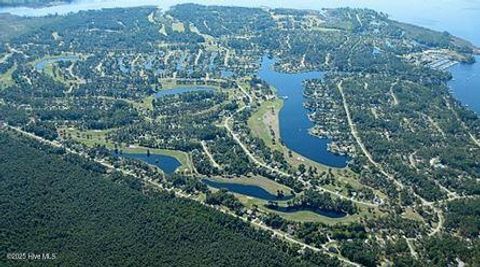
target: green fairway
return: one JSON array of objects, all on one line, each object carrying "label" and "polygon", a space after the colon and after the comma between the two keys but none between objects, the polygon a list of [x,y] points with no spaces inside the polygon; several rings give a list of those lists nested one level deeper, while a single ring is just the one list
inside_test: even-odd
[{"label": "green fairway", "polygon": [[[278,113],[283,105],[283,100],[279,99],[274,100],[266,101],[256,110],[248,120],[248,125],[256,136],[260,138],[264,141],[266,145],[274,149],[280,150],[282,149],[279,140],[280,139],[279,132]],[[275,136],[272,136],[270,128],[275,132]],[[272,143],[275,138],[275,144]]]},{"label": "green fairway", "polygon": [[[115,144],[106,139],[109,130],[94,130],[80,131],[75,129],[69,128],[64,129],[66,137],[70,138],[85,145],[89,147],[100,146],[104,146],[110,149],[115,149]],[[130,153],[146,153],[149,149],[151,154],[155,154],[169,156],[176,158],[181,164],[178,170],[189,172],[193,172],[193,165],[191,161],[188,153],[180,151],[174,150],[151,148],[142,147],[140,146],[131,145],[129,146],[121,146],[117,148],[123,152]]]},{"label": "green fairway", "polygon": [[11,86],[15,83],[12,77],[12,73],[15,71],[16,67],[17,66],[14,66],[11,68],[3,74],[0,74],[0,89],[2,89]]},{"label": "green fairway", "polygon": [[218,182],[227,183],[231,183],[247,185],[253,185],[258,186],[264,189],[272,194],[276,194],[279,191],[283,191],[286,195],[290,195],[292,189],[288,187],[278,183],[270,179],[260,176],[256,176],[252,177],[238,177],[230,178],[212,177],[208,179]]}]

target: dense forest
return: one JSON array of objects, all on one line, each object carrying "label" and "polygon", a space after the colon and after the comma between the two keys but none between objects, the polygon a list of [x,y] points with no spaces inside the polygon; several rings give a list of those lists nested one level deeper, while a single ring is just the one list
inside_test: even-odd
[{"label": "dense forest", "polygon": [[[0,134],[0,166],[4,241],[0,247],[7,252],[56,252],[60,265],[122,263],[133,265],[339,265],[333,258],[365,265],[425,266],[474,265],[479,262],[479,203],[480,119],[451,96],[445,83],[452,77],[446,70],[452,63],[473,63],[474,46],[445,32],[438,32],[394,21],[374,10],[349,8],[314,10],[248,8],[183,4],[164,10],[153,7],[116,8],[34,18],[0,15],[0,127],[35,135],[50,147],[7,133]],[[270,85],[258,76],[260,64],[265,56],[274,58],[274,70],[293,74],[312,70],[326,73],[322,79],[304,81],[304,104],[314,125],[310,133],[331,140],[328,150],[349,156],[347,168],[335,168],[308,160],[286,146],[280,135],[278,115],[285,101]],[[287,201],[268,201],[211,188],[201,182],[203,178],[236,179],[278,193],[296,195]],[[175,174],[166,174],[156,165],[122,157],[122,151],[154,153],[175,158],[181,165]],[[288,245],[249,227],[235,216],[293,239]],[[173,193],[157,192],[143,182],[189,198],[175,198]],[[313,254],[309,246],[323,252]],[[231,216],[213,210],[220,209]]]},{"label": "dense forest", "polygon": [[[104,169],[94,171],[91,163],[80,158],[3,131],[0,135],[0,193],[2,197],[0,228],[3,236],[0,246],[3,256],[7,253],[56,253],[55,265],[84,265],[88,266],[123,265],[156,265],[201,266],[223,265],[236,266],[281,266],[336,265],[333,261],[310,254],[300,256],[285,244],[271,239],[268,234],[253,229],[239,220],[190,201],[181,199],[143,187],[140,181],[114,173],[107,174]],[[10,264],[6,257],[1,257],[2,264]]]},{"label": "dense forest", "polygon": [[464,200],[451,201],[447,206],[446,228],[464,237],[469,238],[475,238],[479,236],[480,230],[480,201],[477,199],[468,199]]}]

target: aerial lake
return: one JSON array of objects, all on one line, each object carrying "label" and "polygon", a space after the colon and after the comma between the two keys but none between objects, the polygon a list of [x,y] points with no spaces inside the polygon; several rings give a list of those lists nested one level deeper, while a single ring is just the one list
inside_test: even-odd
[{"label": "aerial lake", "polygon": [[41,60],[35,64],[35,69],[39,71],[43,71],[44,68],[49,64],[51,64],[57,62],[66,62],[75,61],[79,59],[78,56],[74,55],[69,55],[65,56],[62,56],[50,58],[45,59]]},{"label": "aerial lake", "polygon": [[[57,14],[63,15],[84,10],[97,10],[105,8],[145,6],[146,5],[157,6],[165,10],[170,6],[181,3],[190,2],[202,4],[215,4],[258,7],[262,6],[313,9],[319,10],[323,8],[346,7],[369,8],[389,14],[392,19],[422,26],[440,31],[447,31],[480,46],[480,0],[407,0],[399,1],[377,0],[337,0],[333,1],[303,0],[292,1],[288,0],[240,0],[234,1],[198,0],[78,0],[71,3],[37,8],[17,7],[8,7],[0,8],[0,13],[8,12],[16,15],[29,16],[43,16]],[[316,71],[292,74],[277,72],[272,68],[276,60],[263,57],[261,67],[258,73],[261,78],[276,88],[279,96],[285,98],[284,105],[279,114],[281,139],[288,148],[307,158],[328,166],[341,168],[347,165],[348,157],[329,152],[327,148],[331,140],[313,136],[308,132],[314,125],[308,118],[308,111],[304,108],[303,81],[322,77],[324,73]],[[448,69],[453,74],[453,80],[448,83],[452,90],[452,94],[464,105],[480,114],[480,56],[476,56],[477,64],[458,64]],[[234,183],[227,183],[204,179],[203,183],[215,188],[224,188],[232,192],[268,201],[288,200],[294,197],[290,195],[279,199],[276,194],[270,192],[259,186]],[[124,153],[117,156],[139,160],[158,167],[168,174],[174,173],[181,164],[176,158],[163,155],[140,153]],[[316,210],[304,208],[290,208],[283,206],[272,207],[279,212],[295,212],[307,210],[332,218],[346,217],[344,213],[326,210]],[[199,86],[185,87],[162,90],[156,93],[156,97],[199,91],[213,91],[213,88]],[[35,68],[40,71],[50,64],[62,61],[76,61],[78,57],[71,55],[62,57],[52,57],[36,62]],[[121,71],[127,74],[132,71],[122,63],[118,62]],[[224,69],[220,75],[225,78],[231,77],[234,73]],[[212,53],[209,64],[212,69],[217,55]],[[153,62],[147,61],[145,66],[150,69]],[[184,70],[185,66],[178,65],[178,71]],[[160,75],[164,71],[160,69],[155,72]],[[373,50],[372,55],[379,52]]]},{"label": "aerial lake", "polygon": [[292,199],[293,195],[284,196],[279,198],[276,194],[272,194],[260,186],[235,183],[219,182],[209,179],[202,179],[203,183],[211,187],[218,189],[225,189],[232,192],[252,197],[260,199],[267,201],[282,201]]},{"label": "aerial lake", "polygon": [[176,170],[182,164],[178,160],[173,157],[162,155],[156,154],[152,154],[148,155],[145,153],[124,153],[120,154],[116,154],[116,156],[143,161],[143,162],[157,167],[167,174],[173,174]]},{"label": "aerial lake", "polygon": [[[276,194],[272,194],[260,186],[243,184],[238,183],[220,182],[209,179],[202,179],[203,183],[211,187],[218,189],[224,189],[234,193],[256,198],[266,201],[285,201],[293,199],[294,195],[290,195],[284,196],[279,198]],[[268,204],[264,206],[269,209],[281,212],[288,213],[293,213],[301,211],[309,211],[317,214],[323,216],[331,218],[341,218],[347,216],[347,214],[342,212],[330,210],[322,209],[316,209],[305,207],[290,207],[278,205],[270,205]]]},{"label": "aerial lake", "polygon": [[476,56],[476,64],[458,64],[450,68],[450,70],[454,78],[453,80],[449,82],[449,86],[453,89],[453,95],[463,104],[467,106],[478,114],[480,115],[480,56]]},{"label": "aerial lake", "polygon": [[[480,27],[480,1],[464,0],[427,0],[423,1],[413,0],[397,1],[375,0],[347,0],[327,1],[305,0],[292,1],[284,0],[273,1],[267,0],[249,0],[227,1],[220,2],[212,0],[168,0],[162,1],[146,0],[78,0],[71,3],[38,8],[16,7],[8,7],[0,8],[0,13],[8,12],[16,15],[29,16],[42,16],[54,14],[64,14],[86,10],[120,7],[130,7],[150,5],[166,9],[171,6],[179,3],[192,2],[202,4],[216,4],[257,7],[264,6],[276,7],[316,9],[342,7],[350,7],[369,8],[389,14],[393,19],[414,24],[441,31],[447,31],[480,46],[480,35],[478,31]],[[262,67],[259,73],[262,78],[277,88],[279,95],[288,97],[280,113],[280,130],[282,139],[289,148],[310,159],[332,167],[345,167],[347,158],[329,152],[326,147],[330,140],[317,138],[308,133],[308,129],[312,127],[312,123],[308,120],[307,111],[303,107],[302,80],[322,77],[322,72],[311,72],[296,74],[288,74],[275,72],[271,67],[275,61],[264,57]],[[465,105],[480,114],[480,62],[473,65],[459,64],[450,68],[454,78],[449,84],[453,91],[453,95]],[[157,97],[196,90],[191,88],[181,88],[157,92]],[[47,61],[37,64],[36,69],[43,69],[45,65],[53,61]],[[228,76],[232,73],[224,72],[223,76]]]},{"label": "aerial lake", "polygon": [[[480,35],[478,31],[480,27],[480,1],[464,0],[426,0],[422,1],[414,0],[395,1],[377,0],[340,0],[332,1],[300,0],[296,1],[282,0],[275,1],[265,0],[247,0],[229,1],[201,0],[166,0],[162,1],[152,0],[77,0],[70,3],[38,8],[18,7],[6,7],[0,8],[0,13],[10,13],[23,16],[44,16],[54,14],[66,14],[83,10],[96,10],[104,8],[126,7],[147,6],[145,5],[155,6],[164,9],[176,4],[185,3],[213,4],[258,7],[264,6],[290,8],[316,9],[342,7],[369,8],[389,14],[393,19],[426,27],[441,31],[446,31],[470,41],[480,47]],[[455,80],[449,83],[454,92],[454,96],[466,105],[480,114],[480,63],[472,65],[455,65],[451,70]]]},{"label": "aerial lake", "polygon": [[267,82],[278,90],[277,93],[280,97],[285,97],[284,104],[279,114],[279,123],[281,139],[288,148],[307,158],[325,165],[341,168],[347,166],[347,157],[332,153],[326,149],[331,140],[314,136],[309,133],[309,129],[313,127],[313,123],[308,119],[308,111],[303,105],[304,101],[303,90],[303,81],[310,79],[317,79],[322,78],[323,72],[313,72],[297,73],[293,74],[277,72],[273,68],[275,61],[265,56],[262,60],[261,68],[259,72],[259,77]]}]

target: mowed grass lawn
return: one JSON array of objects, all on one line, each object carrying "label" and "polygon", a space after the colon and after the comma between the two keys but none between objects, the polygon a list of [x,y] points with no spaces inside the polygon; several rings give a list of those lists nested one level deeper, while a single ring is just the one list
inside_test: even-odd
[{"label": "mowed grass lawn", "polygon": [[178,32],[184,32],[185,30],[185,25],[181,22],[176,22],[172,23],[172,30]]},{"label": "mowed grass lawn", "polygon": [[[317,168],[319,172],[326,172],[330,170],[338,182],[336,185],[325,185],[325,187],[343,194],[347,196],[347,191],[344,184],[348,184],[354,189],[359,190],[366,187],[360,183],[359,183],[357,175],[347,168],[333,168],[326,166],[302,156],[292,150],[289,157],[289,149],[281,143],[279,128],[279,113],[283,105],[283,99],[275,99],[273,100],[263,102],[260,107],[256,110],[248,120],[248,125],[254,135],[264,141],[267,146],[274,150],[277,150],[283,153],[286,160],[292,166],[297,167],[301,164],[304,164],[307,168],[312,167]],[[387,198],[384,194],[378,190],[371,188],[377,195],[383,199]],[[275,143],[273,143],[273,136],[270,129],[274,129],[275,135]],[[308,217],[311,212],[304,212],[303,214]]]},{"label": "mowed grass lawn", "polygon": [[12,74],[16,69],[16,65],[9,69],[4,73],[0,75],[0,89],[3,89],[14,84],[14,80],[13,79]]},{"label": "mowed grass lawn", "polygon": [[261,187],[267,191],[272,194],[276,194],[279,190],[284,192],[284,194],[288,196],[292,190],[292,189],[288,187],[265,177],[259,176],[247,177],[244,176],[240,177],[229,178],[217,177],[209,177],[209,179],[215,181],[225,183],[231,183],[247,185],[253,185]]},{"label": "mowed grass lawn", "polygon": [[[264,141],[267,146],[281,151],[282,149],[279,143],[280,136],[279,135],[278,113],[283,105],[283,101],[280,99],[277,99],[264,102],[259,108],[248,120],[248,125],[255,135]],[[274,145],[273,142],[274,137],[271,133],[270,126],[276,133],[275,139],[276,141]],[[268,123],[265,122],[268,121]]]},{"label": "mowed grass lawn", "polygon": [[[85,145],[89,147],[93,147],[98,145],[102,146],[103,145],[109,149],[115,149],[115,144],[106,140],[106,137],[109,131],[110,130],[94,130],[80,131],[76,129],[69,128],[65,128],[60,131],[65,131],[67,137],[72,139]],[[149,149],[151,154],[155,154],[169,156],[176,158],[182,165],[178,169],[182,171],[193,172],[193,165],[191,161],[190,157],[188,153],[182,151],[163,149],[150,148],[132,145],[127,147],[119,147],[118,149],[126,153],[146,153]]]},{"label": "mowed grass lawn", "polygon": [[[282,212],[269,209],[265,207],[268,201],[236,193],[232,193],[248,208],[256,207],[264,212],[271,213],[275,213],[286,219],[299,222],[319,222],[331,225],[342,223],[349,223],[358,221],[361,217],[372,218],[376,215],[379,216],[384,216],[378,209],[374,209],[371,213],[367,208],[361,207],[359,213],[340,218],[330,218],[311,211]],[[237,177],[233,178],[209,177],[210,180],[225,183],[232,183],[259,186],[271,193],[276,194],[278,190],[282,190],[286,195],[290,195],[290,188],[265,177],[256,176],[254,177]],[[278,201],[279,204],[286,205],[286,201]]]},{"label": "mowed grass lawn", "polygon": [[[264,141],[267,146],[274,150],[277,150],[283,153],[288,163],[292,166],[297,167],[302,163],[308,167],[315,167],[321,171],[326,171],[328,167],[306,158],[295,152],[290,150],[286,146],[281,144],[281,139],[279,127],[279,113],[283,105],[283,99],[273,99],[275,100],[266,101],[252,114],[247,123],[253,134]],[[271,132],[271,128],[275,133],[275,138]],[[289,155],[289,150],[291,153],[291,158]],[[275,144],[272,140],[275,139]]]},{"label": "mowed grass lawn", "polygon": [[[352,222],[356,222],[363,217],[370,218],[374,217],[374,214],[367,211],[368,210],[363,210],[358,214],[353,215],[349,215],[345,217],[339,218],[332,218],[318,214],[314,212],[306,210],[305,211],[285,212],[278,211],[269,209],[265,206],[268,202],[257,198],[250,197],[242,194],[233,193],[245,206],[249,208],[255,207],[263,212],[268,213],[272,213],[277,214],[283,218],[289,220],[299,222],[318,222],[330,225],[343,224],[347,224]],[[376,216],[383,216],[381,212],[375,211]],[[286,201],[278,201],[278,203],[282,205],[286,205]]]}]

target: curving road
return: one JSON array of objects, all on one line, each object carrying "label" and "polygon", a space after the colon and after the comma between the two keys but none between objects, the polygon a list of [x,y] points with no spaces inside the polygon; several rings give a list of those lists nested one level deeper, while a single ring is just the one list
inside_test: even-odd
[{"label": "curving road", "polygon": [[[94,161],[109,169],[119,171],[123,174],[132,176],[145,182],[158,189],[170,192],[174,192],[177,197],[185,198],[199,202],[202,204],[213,208],[224,213],[235,217],[258,228],[272,233],[272,236],[279,237],[288,242],[300,245],[303,249],[307,248],[317,252],[322,252],[343,262],[352,266],[361,267],[361,265],[351,261],[338,254],[329,252],[326,247],[322,247],[322,249],[309,245],[294,238],[287,234],[272,228],[264,224],[260,221],[256,220],[250,221],[246,218],[238,215],[228,210],[222,209],[222,208],[206,204],[198,199],[177,190],[170,188],[166,188],[162,185],[152,180],[143,178],[130,171],[114,167],[113,165],[98,159],[94,159]],[[79,155],[90,159],[88,155],[65,147],[60,143],[56,141],[51,141],[22,130],[22,129],[4,124],[4,126],[45,144],[59,148],[63,147],[68,153]]]},{"label": "curving road", "polygon": [[[235,141],[242,149],[246,154],[251,161],[258,166],[265,168],[271,171],[284,176],[289,177],[293,176],[281,170],[274,168],[263,162],[257,159],[254,155],[240,139],[236,133],[232,129],[229,125],[229,122],[233,119],[233,115],[224,120],[224,126],[231,135]],[[347,197],[339,193],[326,188],[319,186],[314,187],[320,191],[327,192],[336,196],[342,199],[351,201],[357,204],[364,205],[370,207],[378,207],[379,205],[372,203],[356,200],[352,198]],[[252,97],[248,94],[244,88],[239,85],[239,89],[246,95],[249,100],[249,103],[252,103]],[[311,184],[307,181],[304,180],[300,177],[296,177],[303,185],[307,187],[311,187]],[[242,111],[249,106],[243,106],[236,111],[237,114]]]},{"label": "curving road", "polygon": [[[347,120],[350,128],[351,129],[351,133],[354,138],[364,154],[373,165],[384,175],[390,180],[396,184],[400,189],[407,188],[401,182],[396,179],[390,174],[386,172],[380,164],[373,160],[373,158],[366,148],[358,134],[357,130],[353,121],[351,117],[347,101],[342,86],[343,80],[336,85],[341,95],[344,108],[347,116]],[[436,214],[438,219],[438,222],[435,228],[433,228],[429,234],[429,236],[435,235],[437,233],[442,229],[444,223],[444,219],[442,211],[438,208],[433,205],[437,202],[432,202],[428,201],[414,192],[412,188],[409,187],[413,195],[421,201],[423,205],[431,207]],[[368,87],[368,83],[365,83],[364,87]]]},{"label": "curving road", "polygon": [[217,163],[213,157],[213,156],[208,149],[208,148],[205,141],[203,140],[202,139],[201,144],[203,149],[205,153],[214,167],[220,170],[223,168]]}]

